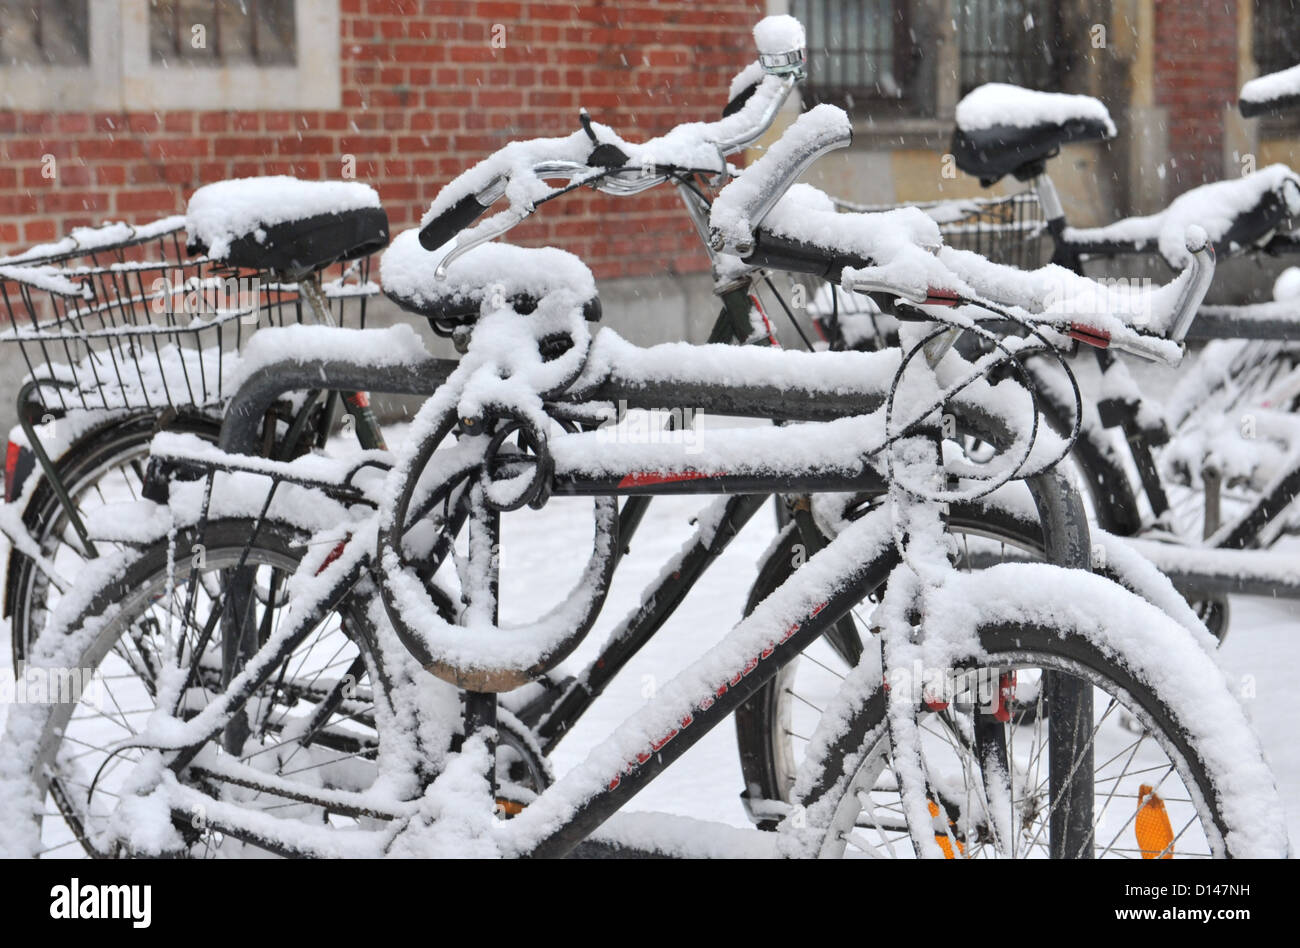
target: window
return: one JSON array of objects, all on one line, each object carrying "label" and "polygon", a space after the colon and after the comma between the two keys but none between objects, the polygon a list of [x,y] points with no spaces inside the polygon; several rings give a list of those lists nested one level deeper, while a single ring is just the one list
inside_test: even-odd
[{"label": "window", "polygon": [[[812,103],[831,102],[872,117],[934,117],[938,101],[953,101],[985,82],[1007,82],[1041,90],[1060,89],[1065,67],[1057,0],[791,0],[790,11],[804,23],[808,37],[809,62],[806,98]],[[953,43],[942,42],[955,29]]]},{"label": "window", "polygon": [[1300,64],[1300,0],[1255,0],[1253,41],[1254,55],[1260,76],[1275,72]]},{"label": "window", "polygon": [[960,95],[964,95],[978,86],[990,82],[1005,82],[1041,91],[1052,91],[1060,87],[1063,70],[1056,0],[951,0],[960,51]]},{"label": "window", "polygon": [[337,108],[341,100],[340,0],[0,0],[0,108],[33,110],[324,109]]},{"label": "window", "polygon": [[160,64],[179,62],[208,66],[222,66],[230,64],[252,64],[260,66],[293,65],[296,61],[294,0],[150,0],[149,19],[151,61]]},{"label": "window", "polygon": [[89,34],[88,0],[0,0],[0,66],[25,65],[57,66],[84,65],[89,61]]},{"label": "window", "polygon": [[921,5],[899,0],[793,0],[790,12],[806,26],[808,50],[808,78],[805,95],[810,104],[831,102],[853,110],[856,104],[874,109],[887,104],[910,114],[926,114],[933,108],[932,83],[925,81],[920,70],[921,47],[917,44]]}]

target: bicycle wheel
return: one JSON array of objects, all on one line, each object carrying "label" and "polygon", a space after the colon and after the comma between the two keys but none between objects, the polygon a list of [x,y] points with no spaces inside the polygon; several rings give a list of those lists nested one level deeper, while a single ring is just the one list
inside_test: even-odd
[{"label": "bicycle wheel", "polygon": [[[944,699],[919,697],[913,706],[913,735],[900,739],[897,715],[890,719],[879,677],[854,671],[853,684],[828,705],[793,793],[803,806],[797,846],[817,855],[942,853],[945,857],[1185,858],[1286,855],[1287,836],[1276,791],[1253,734],[1212,661],[1155,608],[1135,599],[1114,624],[1123,631],[1100,638],[1079,626],[1077,594],[1114,602],[1106,580],[1081,574],[1069,606],[1050,616],[1029,608],[1015,621],[997,617],[1019,612],[1008,578],[1031,583],[1036,565],[1007,565],[974,576],[997,590],[987,605],[965,590],[982,616],[975,631],[979,658],[955,662],[961,682],[990,682],[987,699],[958,689]],[[1052,727],[1068,725],[1066,714],[1043,713],[1044,697],[1069,694],[1071,689],[1092,705],[1072,743],[1053,743]],[[915,792],[926,796],[900,808],[899,782],[890,773],[901,752]],[[1021,723],[1030,707],[1038,711],[1030,723]],[[1072,756],[1052,752],[1056,747],[1073,747]],[[886,822],[901,819],[907,832]]]},{"label": "bicycle wheel", "polygon": [[[146,412],[104,422],[81,435],[55,462],[59,478],[83,519],[90,510],[106,503],[139,499],[151,440],[160,429],[158,413]],[[33,559],[14,548],[9,557],[5,595],[5,612],[11,619],[12,652],[15,665],[21,662],[59,597],[59,591]],[[42,475],[24,508],[22,521],[47,561],[53,563],[61,577],[76,577],[85,569],[86,553],[52,484]],[[167,425],[168,430],[191,433],[215,442],[219,428],[217,420],[203,415],[181,415]],[[115,548],[113,544],[99,543],[105,553]]]},{"label": "bicycle wheel", "polygon": [[[238,856],[253,848],[288,855],[284,839],[312,839],[370,827],[386,818],[382,805],[361,806],[368,793],[384,801],[419,793],[414,783],[391,778],[377,791],[390,733],[410,733],[397,753],[411,753],[412,742],[424,735],[392,707],[392,685],[374,629],[373,601],[349,594],[282,655],[266,682],[244,701],[218,741],[209,742],[175,778],[190,802],[178,813],[175,803],[152,809],[135,790],[140,768],[158,767],[157,752],[131,743],[168,694],[178,695],[177,717],[189,720],[223,695],[230,674],[226,639],[256,633],[261,647],[274,635],[290,604],[286,586],[304,556],[304,535],[283,524],[232,519],[209,522],[200,533],[187,530],[129,557],[110,580],[85,596],[86,608],[70,624],[53,624],[31,650],[34,664],[81,670],[79,692],[55,703],[16,706],[10,715],[0,760],[0,781],[20,785],[39,812],[24,838],[0,846],[59,856],[80,850],[91,856],[136,855]],[[235,574],[251,577],[245,623],[227,620],[235,610],[220,614]],[[295,826],[282,832],[255,832],[259,818],[263,827]],[[183,640],[187,660],[176,663],[174,646]],[[185,687],[175,686],[183,669],[189,669]],[[202,555],[191,555],[192,543],[202,541]],[[347,852],[344,842],[329,845],[334,853]],[[391,773],[414,775],[410,764]]]},{"label": "bicycle wheel", "polygon": [[[1300,406],[1300,351],[1292,344],[1277,341],[1222,339],[1209,342],[1169,398],[1170,416],[1174,421],[1173,441],[1160,454],[1173,516],[1172,525],[1186,536],[1201,538],[1253,508],[1278,477],[1289,468],[1296,445],[1294,414]],[[1253,546],[1269,547],[1283,532],[1293,532],[1298,522],[1295,510],[1278,509],[1268,526],[1250,539]],[[1207,491],[1213,501],[1212,514],[1207,509]],[[1213,517],[1207,528],[1207,513]]]},{"label": "bicycle wheel", "polygon": [[[879,589],[839,621],[835,634],[816,641],[796,660],[782,667],[735,715],[738,746],[745,785],[745,801],[760,828],[774,829],[791,801],[791,793],[810,738],[826,706],[872,641],[870,617],[876,599]],[[988,508],[967,509],[965,505],[952,505],[948,527],[957,539],[959,556],[957,568],[972,568],[1012,560],[1043,560],[1041,532],[1014,518]],[[751,590],[745,609],[746,615],[790,577],[807,553],[800,532],[791,524],[774,543]],[[879,664],[879,656],[868,653],[867,659]],[[900,832],[906,830],[900,822],[895,825]]]}]

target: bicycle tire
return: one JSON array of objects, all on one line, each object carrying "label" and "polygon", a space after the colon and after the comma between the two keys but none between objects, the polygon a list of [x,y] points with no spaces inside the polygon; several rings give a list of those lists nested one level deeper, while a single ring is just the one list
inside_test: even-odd
[{"label": "bicycle tire", "polygon": [[[761,829],[776,829],[782,814],[781,804],[788,804],[798,766],[791,720],[792,702],[809,703],[793,685],[801,663],[796,661],[785,666],[734,715],[744,788],[742,795]],[[1016,551],[1009,559],[1043,561],[1042,534],[1037,524],[995,504],[952,504],[946,521],[957,536],[977,537],[1000,544],[1000,555],[993,562],[1005,561],[1007,550]],[[790,576],[797,558],[793,547],[803,542],[792,524],[774,541],[750,591],[745,610],[746,615]],[[1114,563],[1097,571],[1170,610],[1173,606],[1155,595],[1156,589],[1142,588],[1141,577],[1129,576]],[[957,568],[991,566],[987,552],[982,559],[967,546],[958,553]],[[820,657],[811,654],[815,644],[804,655],[823,668],[828,657],[823,646]],[[1167,596],[1183,598],[1169,586]],[[1221,640],[1222,634],[1211,625],[1210,632]],[[1194,622],[1189,614],[1179,621]],[[845,673],[849,664],[842,661]]]},{"label": "bicycle tire", "polygon": [[[38,642],[35,649],[41,652],[64,646],[68,667],[97,670],[125,639],[121,633],[158,601],[172,585],[188,577],[197,566],[186,551],[195,535],[186,530],[104,565],[109,579],[82,593],[85,606],[71,622],[47,629],[45,635],[64,639]],[[23,821],[16,810],[0,829],[0,853],[37,854],[43,844],[40,813],[51,804],[63,816],[74,840],[92,856],[107,855],[93,847],[90,833],[70,818],[87,814],[69,813],[52,794],[48,775],[68,733],[77,706],[70,702],[15,707],[0,745],[0,785],[7,785],[7,799],[24,799],[38,806],[35,821]],[[305,534],[298,528],[268,520],[257,526],[255,543],[253,521],[234,518],[209,522],[201,528],[206,570],[223,570],[247,563],[291,574],[304,555]],[[341,632],[363,658],[372,701],[369,719],[378,747],[383,747],[382,722],[395,712],[387,703],[392,686],[372,619],[374,603],[366,597],[348,595],[337,608]],[[305,692],[293,680],[287,684],[282,677],[273,688],[299,702]],[[129,705],[112,694],[112,711],[126,720]],[[75,750],[84,756],[89,745],[81,734]],[[239,559],[247,544],[250,548],[245,560]],[[137,643],[137,655],[148,651]],[[291,729],[283,724],[279,730],[287,734]]]},{"label": "bicycle tire", "polygon": [[[977,631],[982,663],[1005,669],[1020,664],[1078,674],[1098,687],[1108,686],[1126,697],[1144,728],[1142,740],[1149,736],[1166,752],[1184,787],[1200,795],[1185,802],[1199,820],[1212,856],[1285,856],[1288,840],[1275,788],[1251,730],[1238,709],[1233,720],[1217,719],[1210,725],[1218,730],[1218,740],[1202,740],[1191,735],[1204,733],[1204,719],[1194,728],[1186,711],[1192,704],[1176,697],[1177,686],[1151,687],[1151,666],[1159,659],[1143,653],[1167,630],[1149,630],[1144,641],[1125,642],[1116,649],[1117,639],[1108,639],[1106,651],[1073,628],[1070,619],[1057,616],[1050,622],[986,622]],[[824,856],[842,855],[847,847],[844,837],[850,812],[861,805],[863,766],[878,766],[889,735],[884,689],[878,685],[854,699],[854,710],[817,737],[817,744],[795,790],[806,815],[805,827],[797,832],[799,844]],[[1225,735],[1238,762],[1247,761],[1229,772],[1223,767]],[[1175,840],[1161,853],[1142,851],[1143,858],[1183,855]],[[937,831],[931,825],[911,826],[913,838]],[[1121,826],[1121,831],[1141,817],[1141,806]],[[1208,680],[1196,682],[1201,694],[1214,685]],[[1156,651],[1168,653],[1170,646],[1166,640]]]},{"label": "bicycle tire", "polygon": [[[90,429],[75,440],[54,462],[57,474],[75,503],[116,471],[147,458],[152,437],[160,430],[157,412],[142,412],[109,420]],[[23,660],[35,631],[39,630],[48,594],[48,580],[33,559],[14,548],[8,557],[3,614],[10,618],[12,655],[15,665]],[[60,500],[48,478],[38,471],[31,476],[39,478],[23,510],[22,520],[33,540],[49,556],[58,544],[58,537],[70,528]],[[209,416],[189,413],[177,416],[168,426],[168,430],[193,434],[216,443],[220,421]]]}]

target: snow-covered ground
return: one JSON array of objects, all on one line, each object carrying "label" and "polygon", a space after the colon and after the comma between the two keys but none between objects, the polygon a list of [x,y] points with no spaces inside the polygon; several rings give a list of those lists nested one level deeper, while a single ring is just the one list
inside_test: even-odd
[{"label": "snow-covered ground", "polygon": [[[560,745],[554,757],[558,774],[582,760],[584,748],[604,735],[645,700],[642,691],[664,681],[719,638],[741,612],[757,562],[775,532],[775,515],[768,509],[759,512],[684,603],[658,636],[637,656]],[[1219,655],[1230,681],[1234,683],[1257,730],[1287,806],[1290,838],[1300,842],[1300,742],[1295,739],[1300,721],[1300,690],[1290,681],[1300,670],[1300,609],[1295,602],[1236,596],[1232,602],[1232,625]],[[663,811],[748,825],[739,797],[743,787],[732,728],[720,725],[635,799],[630,808]],[[528,607],[517,597],[525,584],[521,573],[531,577],[533,590],[565,590],[581,565],[554,556],[557,549],[582,550],[591,533],[583,520],[585,501],[564,500],[527,515],[527,522],[512,524],[503,540],[503,608],[525,611]],[[620,567],[601,622],[566,666],[577,667],[597,650],[610,626],[639,602],[640,592],[689,535],[689,519],[708,499],[656,498],[628,557]],[[1300,557],[1300,541],[1288,538],[1278,548]],[[531,553],[510,553],[527,536],[534,540]]]},{"label": "snow-covered ground", "polygon": [[[739,618],[757,563],[775,532],[775,515],[769,506],[758,513],[662,630],[627,667],[559,746],[553,760],[560,775],[583,759],[587,749],[643,703],[649,694],[711,645]],[[1220,653],[1230,680],[1236,683],[1257,729],[1287,805],[1291,838],[1300,841],[1300,745],[1293,731],[1300,719],[1300,693],[1289,680],[1300,665],[1300,609],[1284,601],[1240,597],[1234,598],[1231,631]],[[583,566],[591,538],[590,500],[557,498],[541,511],[527,510],[505,516],[501,558],[503,620],[517,622],[547,609],[571,588]],[[633,801],[630,809],[660,811],[722,821],[739,827],[748,825],[739,797],[743,789],[733,730],[724,724],[711,732]],[[691,534],[691,520],[712,498],[656,498],[617,575],[598,626],[563,667],[577,670],[596,653],[611,628],[639,603],[642,591]],[[0,675],[9,671],[8,631],[0,653]],[[1285,540],[1282,549],[1300,556],[1300,540]],[[393,443],[400,440],[401,430],[389,431]],[[0,726],[8,709],[0,704]]]}]

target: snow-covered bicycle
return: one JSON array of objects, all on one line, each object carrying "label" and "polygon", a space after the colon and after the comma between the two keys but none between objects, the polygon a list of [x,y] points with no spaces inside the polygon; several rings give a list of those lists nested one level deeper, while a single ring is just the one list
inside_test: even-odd
[{"label": "snow-covered bicycle", "polygon": [[[851,843],[879,854],[898,849],[870,800],[888,775],[911,852],[1005,855],[1275,855],[1287,848],[1275,791],[1252,734],[1200,637],[1148,602],[1087,570],[1091,545],[1077,494],[1050,469],[1070,444],[1040,431],[1031,389],[984,378],[996,366],[1082,331],[1069,316],[1025,309],[1013,290],[993,299],[969,285],[980,265],[929,251],[919,216],[857,217],[825,213],[789,184],[810,159],[844,139],[843,115],[819,110],[800,122],[714,211],[711,236],[760,266],[817,267],[848,287],[889,292],[910,302],[905,352],[812,354],[717,346],[634,348],[610,333],[588,334],[595,285],[580,262],[558,251],[479,245],[438,266],[411,237],[394,245],[430,299],[473,300],[479,312],[463,324],[464,358],[447,372],[392,333],[320,337],[317,358],[443,381],[421,411],[402,454],[274,462],[225,453],[183,436],[160,436],[154,450],[176,467],[167,503],[106,512],[99,528],[134,540],[136,550],[98,568],[33,651],[37,667],[97,668],[113,699],[15,708],[8,723],[0,791],[22,819],[4,825],[6,852],[77,846],[99,855],[228,852],[247,846],[284,854],[565,855],[586,843],[677,852],[835,854]],[[590,752],[586,762],[553,783],[534,731],[496,697],[543,679],[592,627],[619,553],[617,497],[676,493],[845,495],[833,537],[717,643]],[[769,679],[873,595],[880,657],[865,649],[850,676],[827,695],[778,834],[747,833],[616,814],[626,801]],[[518,627],[499,624],[497,578],[501,519],[557,495],[592,496],[597,527],[582,581],[554,612]],[[967,574],[955,570],[943,511],[1020,478],[1030,487],[1052,564],[1007,564]],[[599,426],[619,399],[633,407],[692,402],[710,412],[786,420],[782,427],[715,430],[697,445],[611,443]],[[1104,311],[1091,316],[1116,345],[1176,361],[1179,335],[1203,294],[1209,254],[1194,238],[1190,272],[1152,300],[1167,334],[1139,333]],[[989,334],[989,313],[1028,330],[976,365],[949,346],[957,333]],[[491,191],[535,202],[533,166],[516,163],[504,181],[463,182],[482,208]],[[973,467],[945,448],[947,420],[1004,451],[998,462]],[[608,643],[610,658],[654,634],[661,611],[643,606]],[[724,499],[699,524],[705,544],[726,543]],[[682,592],[679,559],[649,594]],[[1141,724],[1136,732],[1115,727],[1121,708]],[[469,548],[451,555],[462,530]]]},{"label": "snow-covered bicycle", "polygon": [[[223,406],[241,378],[239,352],[259,328],[309,322],[365,326],[367,299],[379,290],[369,279],[369,255],[388,244],[388,221],[373,189],[358,183],[323,183],[274,178],[262,181],[263,196],[250,196],[263,229],[262,239],[233,240],[205,228],[206,208],[226,208],[236,189],[247,195],[249,184],[216,183],[194,192],[188,212],[139,226],[119,223],[75,230],[62,239],[0,259],[0,342],[20,355],[28,371],[16,398],[19,423],[7,445],[0,528],[9,542],[4,565],[3,614],[10,624],[12,657],[16,667],[63,591],[102,550],[85,525],[90,511],[103,503],[139,497],[146,489],[148,446],[154,435],[164,429],[217,438]],[[339,413],[334,403],[324,412],[315,399],[299,397],[285,419],[266,424],[267,443],[278,457],[306,449]],[[289,219],[308,200],[324,211],[313,220]],[[355,212],[345,217],[327,211],[341,208]],[[355,427],[360,436],[368,431],[363,419]],[[284,254],[292,246],[302,260]],[[364,413],[343,400],[348,412]]]}]

